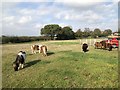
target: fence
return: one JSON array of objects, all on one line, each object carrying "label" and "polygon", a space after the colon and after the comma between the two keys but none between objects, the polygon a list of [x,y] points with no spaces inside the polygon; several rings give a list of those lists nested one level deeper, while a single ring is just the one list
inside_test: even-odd
[{"label": "fence", "polygon": [[96,43],[94,42],[99,42],[103,40],[106,40],[106,38],[103,38],[99,39],[79,39],[80,41],[81,46],[83,43],[87,43],[89,45],[94,45]]},{"label": "fence", "polygon": [[[82,44],[85,43],[86,43],[90,46],[94,46],[95,42],[99,42],[103,40],[106,40],[106,38],[102,38],[100,39],[79,39],[79,40],[81,47],[82,48]],[[82,53],[82,49],[81,50]]]}]

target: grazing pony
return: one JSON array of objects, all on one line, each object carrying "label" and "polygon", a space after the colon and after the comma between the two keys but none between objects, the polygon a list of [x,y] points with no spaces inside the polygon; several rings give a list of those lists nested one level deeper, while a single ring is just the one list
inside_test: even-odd
[{"label": "grazing pony", "polygon": [[99,42],[103,44],[102,45],[103,49],[107,49],[107,47],[109,51],[112,51],[112,47],[113,48],[111,43],[109,43],[105,41],[104,41]]},{"label": "grazing pony", "polygon": [[41,53],[44,55],[42,56],[47,56],[47,46],[43,45],[41,47]]},{"label": "grazing pony", "polygon": [[112,51],[112,47],[113,49],[112,44],[109,43],[108,45],[109,49],[107,50]]},{"label": "grazing pony", "polygon": [[26,53],[24,51],[20,51],[17,55],[16,59],[13,63],[13,67],[15,71],[17,71],[21,68],[23,68],[25,63]]},{"label": "grazing pony", "polygon": [[36,50],[38,50],[40,51],[38,52],[43,54],[43,56],[47,56],[47,46],[43,45],[32,45],[31,47],[32,53],[35,53],[36,55]]},{"label": "grazing pony", "polygon": [[112,47],[113,49],[112,44],[109,43],[103,40],[104,41],[99,42],[95,42],[95,49],[98,48],[96,49],[100,48],[103,49],[107,49],[107,47],[109,51],[112,51]]},{"label": "grazing pony", "polygon": [[88,46],[85,42],[82,46],[83,51],[85,52],[89,51],[87,50]]},{"label": "grazing pony", "polygon": [[41,53],[41,46],[43,45],[32,45],[31,47],[32,53],[35,53],[36,55],[36,50],[39,50],[39,53]]},{"label": "grazing pony", "polygon": [[102,43],[100,42],[95,42],[94,46],[95,44],[95,49],[102,48]]}]

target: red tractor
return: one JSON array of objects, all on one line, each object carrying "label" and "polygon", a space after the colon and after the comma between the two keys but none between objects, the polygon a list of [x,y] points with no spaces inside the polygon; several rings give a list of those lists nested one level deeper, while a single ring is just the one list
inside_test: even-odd
[{"label": "red tractor", "polygon": [[106,40],[106,43],[108,43],[112,44],[113,49],[114,48],[118,48],[119,46],[119,44],[120,36],[108,36],[108,40]]}]

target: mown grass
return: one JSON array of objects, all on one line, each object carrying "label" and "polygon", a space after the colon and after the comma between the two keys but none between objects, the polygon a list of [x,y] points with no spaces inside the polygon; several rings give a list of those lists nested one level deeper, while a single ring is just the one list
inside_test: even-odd
[{"label": "mown grass", "polygon": [[[94,47],[93,46],[89,46],[89,52],[85,53],[83,53],[80,46],[78,41],[76,40],[74,41],[59,41],[35,42],[31,43],[17,44],[3,45],[2,64],[2,86],[6,88],[58,88],[86,88],[103,88],[101,87],[108,88],[117,88],[118,86],[118,52],[115,48],[114,50],[110,52],[107,50],[94,49]],[[19,50],[25,50],[27,54],[25,68],[21,70],[16,72],[13,70],[12,63],[15,59],[16,55]],[[40,43],[44,44],[48,46],[48,55],[47,57],[43,57],[42,55],[38,53],[33,55],[31,53],[30,47],[32,44],[36,44]]]},{"label": "mown grass", "polygon": [[79,44],[79,42],[53,42],[50,44],[61,45],[73,45],[71,44],[75,45],[73,44]]}]

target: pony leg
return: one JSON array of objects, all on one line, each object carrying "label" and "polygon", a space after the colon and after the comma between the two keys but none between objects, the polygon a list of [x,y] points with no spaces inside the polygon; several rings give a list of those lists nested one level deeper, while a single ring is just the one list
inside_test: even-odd
[{"label": "pony leg", "polygon": [[25,67],[24,66],[24,64],[21,64],[21,68]]},{"label": "pony leg", "polygon": [[21,64],[20,62],[18,69],[18,71],[21,67]]},{"label": "pony leg", "polygon": [[41,50],[39,48],[39,53],[41,53]]},{"label": "pony leg", "polygon": [[32,55],[34,53],[33,48],[33,46],[31,46]]},{"label": "pony leg", "polygon": [[43,51],[44,56],[47,56],[47,48],[45,47],[44,46]]},{"label": "pony leg", "polygon": [[32,54],[34,54],[34,51],[32,49]]},{"label": "pony leg", "polygon": [[36,51],[33,52],[36,54]]}]

